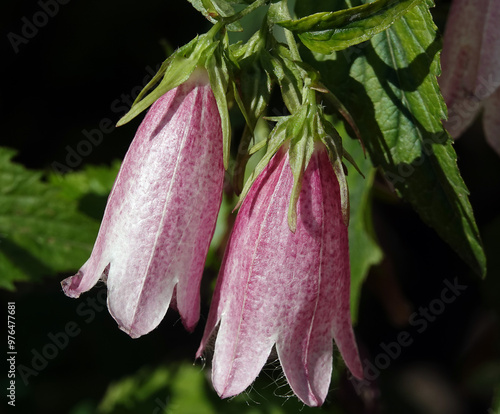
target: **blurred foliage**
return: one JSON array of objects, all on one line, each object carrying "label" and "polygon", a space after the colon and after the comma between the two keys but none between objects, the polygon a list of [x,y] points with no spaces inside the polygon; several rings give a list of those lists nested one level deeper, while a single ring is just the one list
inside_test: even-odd
[{"label": "blurred foliage", "polygon": [[76,269],[87,260],[97,233],[98,222],[79,212],[77,203],[64,197],[55,186],[42,181],[42,173],[27,170],[22,166],[11,161],[16,151],[0,148],[0,287],[13,289],[16,281],[36,280],[43,276],[56,274],[60,272]]},{"label": "blurred foliage", "polygon": [[133,375],[111,384],[99,406],[97,413],[106,414],[156,413],[175,414],[273,414],[326,412],[342,414],[333,404],[322,409],[306,407],[294,397],[278,396],[276,392],[277,385],[272,378],[262,374],[253,387],[245,393],[227,400],[218,399],[207,378],[209,371],[185,362],[181,364],[173,364],[153,368],[143,368]]}]

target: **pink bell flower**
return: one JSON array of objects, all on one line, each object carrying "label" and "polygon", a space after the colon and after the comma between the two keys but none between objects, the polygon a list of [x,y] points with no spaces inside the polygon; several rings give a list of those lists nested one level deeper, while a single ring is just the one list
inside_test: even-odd
[{"label": "pink bell flower", "polygon": [[454,0],[449,13],[445,31],[441,58],[442,74],[439,80],[441,89],[449,110],[449,119],[444,123],[453,138],[458,138],[471,124],[482,109],[483,113],[483,125],[486,138],[490,145],[500,154],[500,0]]},{"label": "pink bell flower", "polygon": [[362,378],[363,374],[351,323],[349,303],[350,275],[347,227],[342,219],[339,185],[325,148],[322,144],[315,150],[305,172],[297,205],[297,225],[295,233],[290,232],[287,215],[293,179],[287,151],[282,147],[257,178],[243,202],[239,212],[225,253],[202,341],[196,357],[201,356],[212,335],[217,331],[212,367],[213,386],[221,397],[231,397],[244,391],[255,379],[266,362],[274,345],[289,385],[299,399],[309,406],[320,406],[327,396],[332,370],[333,338],[348,367],[356,377]]},{"label": "pink bell flower", "polygon": [[161,322],[173,298],[184,325],[189,331],[193,329],[199,318],[199,288],[207,252],[212,238],[221,201],[224,176],[221,121],[216,102],[205,70],[197,68],[186,82],[166,93],[154,103],[140,126],[123,162],[108,201],[100,229],[90,258],[75,275],[64,280],[62,284],[66,296],[75,297],[92,288],[100,278],[106,282],[108,291],[108,308],[122,330],[135,338],[150,332]]}]

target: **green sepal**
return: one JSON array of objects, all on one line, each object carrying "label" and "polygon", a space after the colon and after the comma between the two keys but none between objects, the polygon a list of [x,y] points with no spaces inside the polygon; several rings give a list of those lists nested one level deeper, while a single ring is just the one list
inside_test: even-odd
[{"label": "green sepal", "polygon": [[262,140],[250,148],[248,152],[249,155],[253,155],[254,154],[265,147],[267,144],[266,140]]},{"label": "green sepal", "polygon": [[[286,137],[290,140],[289,159],[290,166],[294,177],[289,206],[288,211],[288,224],[291,231],[295,233],[297,222],[297,204],[302,186],[302,181],[304,172],[310,160],[314,150],[314,132],[313,128],[317,113],[311,114],[312,106],[306,103],[288,120],[286,131]],[[311,116],[313,120],[311,123]]]},{"label": "green sepal", "polygon": [[227,170],[229,164],[231,135],[231,127],[227,99],[230,78],[229,75],[229,70],[226,57],[224,55],[224,49],[221,42],[214,50],[207,53],[205,65],[208,72],[211,86],[214,96],[216,100],[221,120],[221,124],[223,136],[223,156],[224,168]]},{"label": "green sepal", "polygon": [[236,61],[237,72],[235,77],[238,81],[233,81],[234,95],[237,103],[246,121],[246,125],[241,138],[236,159],[237,168],[233,171],[233,188],[238,195],[242,190],[245,168],[251,154],[248,150],[254,136],[254,130],[258,120],[264,113],[269,101],[272,87],[272,82],[270,74],[265,71],[261,63],[262,51],[266,50],[267,32],[267,25],[263,25],[261,29],[254,34],[246,44],[242,45],[238,44],[229,50]]},{"label": "green sepal", "polygon": [[325,54],[329,54],[335,51],[341,50],[368,40],[375,35],[387,29],[399,18],[416,5],[424,0],[377,0],[373,2],[343,10],[332,12],[325,12],[313,14],[294,21],[289,20],[276,23],[297,34],[304,45],[313,51]]},{"label": "green sepal", "polygon": [[271,159],[283,144],[285,142],[287,134],[286,135],[287,121],[291,116],[285,116],[280,118],[280,119],[271,132],[266,142],[267,144],[267,151],[248,178],[241,192],[239,201],[235,208],[236,211],[244,200],[253,183],[258,176],[266,167]]},{"label": "green sepal", "polygon": [[[159,98],[170,90],[185,82],[205,56],[209,55],[217,46],[219,42],[213,40],[213,34],[207,33],[203,35],[195,38],[187,44],[180,48],[163,63],[160,69],[153,79],[149,82],[139,95],[128,112],[118,121],[117,126],[122,126],[134,118],[151,105]],[[157,87],[148,94],[150,90],[163,76],[163,78]]]},{"label": "green sepal", "polygon": [[364,145],[361,134],[357,125],[354,119],[347,108],[345,106],[336,95],[331,92],[326,86],[321,83],[318,85],[311,85],[311,88],[319,91],[324,93],[327,100],[349,125],[362,146],[364,152]]},{"label": "green sepal", "polygon": [[304,73],[296,63],[290,58],[285,55],[290,53],[286,47],[280,45],[273,49],[273,54],[267,51],[263,52],[261,62],[267,72],[271,74],[277,81],[280,87],[283,100],[290,113],[295,113],[302,104],[302,99],[303,79]]},{"label": "green sepal", "polygon": [[[331,163],[339,185],[341,201],[341,207],[343,220],[346,226],[349,224],[350,211],[349,192],[343,164],[342,163],[342,158],[345,152],[342,146],[342,141],[340,136],[331,123],[318,117],[317,124],[318,135],[320,139],[326,147],[329,157]],[[361,173],[354,160],[349,156],[348,160],[350,160],[360,173]]]},{"label": "green sepal", "polygon": [[242,46],[238,45],[230,50],[236,61],[238,68],[236,75],[239,82],[234,84],[235,94],[235,98],[244,116],[248,126],[253,131],[258,120],[262,115],[268,104],[270,98],[272,83],[270,74],[263,68],[262,59],[262,52],[266,50],[267,42],[267,26],[265,25],[251,37],[247,43]]}]

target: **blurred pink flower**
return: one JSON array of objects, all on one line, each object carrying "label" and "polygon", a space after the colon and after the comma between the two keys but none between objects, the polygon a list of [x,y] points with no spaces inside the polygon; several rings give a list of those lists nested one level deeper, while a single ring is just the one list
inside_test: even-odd
[{"label": "blurred pink flower", "polygon": [[99,279],[106,282],[108,290],[108,309],[123,330],[134,338],[146,334],[156,327],[164,317],[173,297],[185,327],[192,331],[199,318],[199,287],[207,252],[214,230],[221,201],[224,172],[223,163],[221,122],[215,99],[205,70],[197,69],[185,83],[167,93],[155,102],[144,119],[126,155],[109,198],[97,239],[90,258],[75,276],[65,279],[62,284],[65,295],[77,297],[94,286]]},{"label": "blurred pink flower", "polygon": [[491,146],[500,154],[500,0],[454,0],[451,7],[444,36],[443,50],[441,55],[442,75],[439,79],[440,86],[449,110],[449,119],[444,124],[454,139],[458,138],[470,125],[482,109],[483,111],[483,124],[486,138]]},{"label": "blurred pink flower", "polygon": [[274,345],[287,379],[294,393],[307,405],[316,406],[323,404],[328,392],[332,370],[333,338],[351,372],[357,377],[362,378],[362,369],[351,324],[349,304],[350,275],[347,230],[341,212],[339,186],[325,148],[315,150],[305,173],[297,207],[297,226],[295,234],[290,231],[287,219],[287,212],[293,179],[287,150],[280,149],[253,184],[240,209],[223,261],[203,338],[197,356],[201,356],[212,334],[218,329],[213,360],[212,378],[215,389],[222,398],[233,396],[245,390],[255,379],[266,362]]}]

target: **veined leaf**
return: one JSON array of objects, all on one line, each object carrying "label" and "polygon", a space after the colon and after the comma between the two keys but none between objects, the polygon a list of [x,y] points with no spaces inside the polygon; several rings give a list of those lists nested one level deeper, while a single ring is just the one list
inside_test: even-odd
[{"label": "veined leaf", "polygon": [[278,24],[298,34],[301,41],[310,49],[316,52],[327,54],[355,45],[367,40],[391,26],[394,22],[422,0],[376,0],[374,2],[334,12],[323,12],[310,15],[295,21],[283,21]]},{"label": "veined leaf", "polygon": [[324,75],[323,81],[345,105],[359,127],[362,137],[373,163],[383,169],[388,179],[404,199],[410,202],[425,223],[434,228],[443,239],[480,275],[484,275],[486,268],[485,258],[479,234],[468,198],[468,190],[462,179],[456,163],[456,156],[450,138],[440,122],[446,115],[446,108],[436,80],[440,70],[438,56],[441,47],[428,7],[434,3],[428,1],[415,7],[402,17],[388,30],[373,37],[370,41],[328,56],[321,55],[309,56]]},{"label": "veined leaf", "polygon": [[14,150],[0,148],[0,288],[14,289],[14,282],[32,280],[47,275],[78,269],[87,259],[91,251],[99,226],[98,222],[78,212],[76,203],[64,198],[55,187],[40,181],[41,173],[28,170],[18,164],[13,163],[11,159],[15,154]]}]

